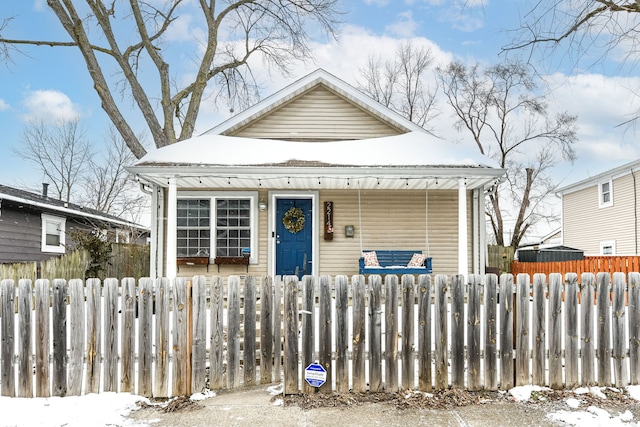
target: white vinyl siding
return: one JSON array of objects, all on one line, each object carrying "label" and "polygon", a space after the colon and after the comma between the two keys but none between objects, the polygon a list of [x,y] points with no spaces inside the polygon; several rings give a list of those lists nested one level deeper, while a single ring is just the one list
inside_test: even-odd
[{"label": "white vinyl siding", "polygon": [[234,132],[233,136],[252,138],[275,139],[305,141],[325,141],[362,139],[396,135],[402,133],[400,130],[373,116],[368,112],[338,96],[325,87],[319,87],[296,98],[260,119],[253,121],[246,127]]}]

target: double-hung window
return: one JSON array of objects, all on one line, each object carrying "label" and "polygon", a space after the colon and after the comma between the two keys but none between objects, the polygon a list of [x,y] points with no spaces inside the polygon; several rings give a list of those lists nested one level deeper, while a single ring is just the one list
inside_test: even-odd
[{"label": "double-hung window", "polygon": [[613,191],[612,180],[601,182],[599,184],[599,207],[603,208],[604,207],[608,207],[613,205]]},{"label": "double-hung window", "polygon": [[57,253],[65,253],[65,240],[66,218],[45,214],[41,214],[42,222],[42,233],[41,248],[42,252]]},{"label": "double-hung window", "polygon": [[251,262],[257,262],[257,214],[254,210],[257,205],[257,192],[221,193],[184,192],[179,194],[177,204],[177,257],[208,256],[212,259],[216,257],[235,257],[250,256]]}]

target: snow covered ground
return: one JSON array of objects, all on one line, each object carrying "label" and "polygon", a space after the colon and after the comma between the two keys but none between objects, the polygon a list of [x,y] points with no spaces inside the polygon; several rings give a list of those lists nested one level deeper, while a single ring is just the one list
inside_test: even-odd
[{"label": "snow covered ground", "polygon": [[[85,427],[89,426],[96,427],[120,426],[125,427],[153,427],[154,419],[142,423],[128,418],[129,414],[138,408],[137,402],[142,401],[148,403],[148,399],[126,393],[101,393],[76,397],[54,398],[14,398],[0,397],[0,427],[29,427],[46,426]],[[573,396],[565,399],[566,409],[555,409],[547,415],[550,421],[554,421],[561,425],[586,427],[605,426],[640,426],[640,420],[636,420],[629,410],[619,413],[611,413],[604,409],[594,405],[590,406],[584,410],[579,408],[581,395],[590,394],[606,401],[604,388],[597,387],[585,388],[574,389]],[[516,402],[526,402],[534,397],[536,392],[544,389],[537,386],[515,387],[508,392]],[[640,403],[640,386],[631,386],[626,388],[627,394]],[[192,400],[215,399],[215,392],[204,395],[199,393],[192,396]]]}]

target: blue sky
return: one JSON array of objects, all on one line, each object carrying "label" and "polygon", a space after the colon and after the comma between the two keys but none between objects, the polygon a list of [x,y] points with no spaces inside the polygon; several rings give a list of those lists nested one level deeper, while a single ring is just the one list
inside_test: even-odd
[{"label": "blue sky", "polygon": [[[314,46],[316,64],[295,64],[292,68],[293,78],[269,74],[256,62],[255,69],[265,88],[263,95],[267,95],[318,67],[322,68],[353,84],[370,53],[391,56],[400,43],[409,40],[416,44],[430,47],[438,63],[445,64],[454,58],[469,63],[495,64],[499,61],[500,48],[510,42],[511,30],[517,28],[521,18],[536,0],[342,0],[341,6],[346,12],[340,42],[320,40]],[[108,125],[79,53],[70,48],[24,47],[24,54],[13,54],[13,63],[0,65],[0,128],[3,134],[0,149],[0,182],[9,185],[29,185],[36,190],[42,179],[32,166],[14,155],[12,150],[18,143],[27,119],[37,117],[46,118],[79,116],[92,139],[99,145]],[[580,64],[562,63],[563,53],[561,49],[556,56],[539,63],[540,69],[548,71],[547,79],[550,89],[554,89],[549,107],[551,111],[568,111],[579,116],[579,141],[576,147],[578,159],[574,165],[563,165],[555,174],[567,184],[638,158],[640,154],[634,131],[616,126],[627,118],[629,113],[640,107],[640,102],[628,92],[640,87],[640,78],[615,62],[606,62],[589,69],[582,69]],[[68,40],[55,17],[47,8],[45,0],[0,1],[0,18],[15,16],[3,33],[4,37],[42,39]],[[222,106],[203,105],[196,132],[207,130],[229,115]],[[467,136],[452,130],[453,119],[443,103],[443,113],[437,118],[436,129],[444,138],[461,141]],[[186,44],[198,28],[185,16],[173,36],[177,43]],[[180,72],[189,73],[187,60]]]}]

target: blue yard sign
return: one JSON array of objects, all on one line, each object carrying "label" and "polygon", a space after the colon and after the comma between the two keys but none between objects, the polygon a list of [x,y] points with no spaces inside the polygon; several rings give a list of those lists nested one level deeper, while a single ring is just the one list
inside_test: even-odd
[{"label": "blue yard sign", "polygon": [[326,381],[327,373],[325,369],[322,365],[316,363],[312,363],[305,369],[304,373],[304,377],[308,384],[313,387],[321,387]]}]

